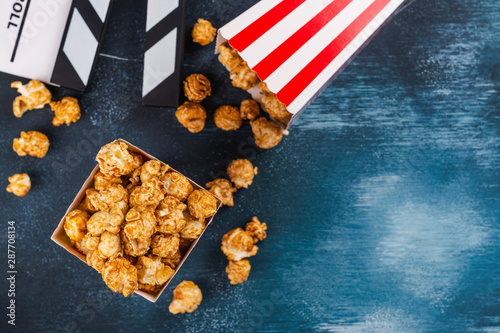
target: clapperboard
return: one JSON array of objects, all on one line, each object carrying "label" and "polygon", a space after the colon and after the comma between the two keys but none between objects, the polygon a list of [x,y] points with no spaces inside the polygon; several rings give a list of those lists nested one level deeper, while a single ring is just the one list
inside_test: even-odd
[{"label": "clapperboard", "polygon": [[[30,79],[37,79],[44,82],[85,92],[91,80],[96,64],[105,29],[110,13],[112,0],[0,0],[0,71]],[[185,0],[147,0],[146,42],[144,56],[143,103],[147,105],[178,107],[181,93],[183,55],[184,49]]]}]

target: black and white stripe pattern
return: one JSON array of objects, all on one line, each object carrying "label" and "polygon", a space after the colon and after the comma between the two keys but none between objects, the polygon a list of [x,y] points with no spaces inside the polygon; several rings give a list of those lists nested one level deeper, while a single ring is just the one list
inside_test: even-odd
[{"label": "black and white stripe pattern", "polygon": [[72,4],[62,39],[51,78],[52,83],[60,85],[81,91],[84,91],[91,79],[104,33],[105,27],[110,11],[112,0],[73,0]]},{"label": "black and white stripe pattern", "polygon": [[148,0],[148,4],[146,34],[146,49],[144,57],[143,96],[143,104],[147,105],[156,106],[177,107],[179,104],[181,92],[183,55],[184,51],[184,30],[185,20],[186,0]]}]

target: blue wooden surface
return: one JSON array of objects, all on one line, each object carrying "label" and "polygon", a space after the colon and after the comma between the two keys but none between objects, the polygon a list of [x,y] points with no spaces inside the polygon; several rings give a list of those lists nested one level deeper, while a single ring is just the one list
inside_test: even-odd
[{"label": "blue wooden surface", "polygon": [[[202,332],[313,332],[500,332],[500,93],[500,2],[492,0],[408,0],[404,8],[293,126],[291,133],[277,148],[264,152],[253,146],[250,126],[246,123],[238,132],[224,132],[216,128],[211,117],[217,105],[238,103],[247,97],[244,92],[232,87],[227,74],[212,53],[212,46],[202,47],[186,40],[185,74],[204,73],[213,82],[213,95],[205,102],[209,115],[205,130],[194,136],[177,123],[173,110],[140,106],[145,17],[145,5],[131,0],[116,0],[91,91],[81,95],[65,89],[51,88],[56,100],[68,94],[79,97],[83,111],[82,118],[70,127],[52,127],[50,110],[33,111],[18,119],[11,114],[11,103],[17,93],[8,86],[16,78],[0,73],[1,185],[7,186],[7,177],[16,172],[29,172],[34,186],[28,196],[22,199],[0,190],[2,225],[1,248],[6,248],[7,220],[17,221],[18,255],[17,330],[28,332],[63,331],[124,332],[133,331]],[[118,137],[129,140],[201,183],[211,180],[235,158],[249,158],[260,169],[251,188],[237,192],[235,208],[222,208],[214,223],[156,305],[134,295],[126,299],[109,291],[98,274],[50,241],[50,235],[94,164],[93,158],[100,146]],[[251,259],[252,270],[248,282],[231,287],[224,270],[227,262],[219,248],[222,234],[249,221],[254,214],[268,224],[268,239],[259,244],[259,254]],[[187,24],[190,28],[199,16],[211,20],[218,28],[257,1],[190,0]],[[199,284],[205,297],[199,309],[190,315],[172,315],[167,311],[173,287],[186,278]],[[22,130],[38,130],[48,135],[52,145],[45,159],[17,156],[11,149],[12,140]],[[6,306],[6,278],[0,282],[1,307]],[[1,332],[7,328],[5,314],[0,321]]]}]

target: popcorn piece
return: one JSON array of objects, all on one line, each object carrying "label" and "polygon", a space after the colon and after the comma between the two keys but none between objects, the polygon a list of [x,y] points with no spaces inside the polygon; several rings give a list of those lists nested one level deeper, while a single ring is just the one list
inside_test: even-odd
[{"label": "popcorn piece", "polygon": [[244,90],[247,90],[253,87],[256,83],[258,79],[257,74],[253,70],[252,71],[245,60],[233,68],[230,73],[230,77],[232,81],[232,86],[240,88]]},{"label": "popcorn piece", "polygon": [[80,112],[80,108],[77,99],[72,97],[65,97],[59,102],[49,102],[51,109],[55,114],[52,122],[54,126],[59,126],[65,123],[68,127],[72,122],[75,122],[79,120],[81,115]]},{"label": "popcorn piece", "polygon": [[169,311],[174,314],[183,313],[187,312],[191,313],[196,310],[201,303],[202,299],[202,295],[201,291],[198,286],[191,281],[183,281],[174,289],[173,294],[173,299],[169,307]]},{"label": "popcorn piece", "polygon": [[95,174],[94,179],[94,188],[99,191],[101,191],[113,185],[114,184],[122,184],[122,181],[120,177],[110,176],[109,176],[105,174],[100,171],[99,171]]},{"label": "popcorn piece", "polygon": [[20,118],[26,111],[36,109],[40,109],[44,107],[48,103],[51,101],[52,96],[49,90],[45,86],[44,84],[37,80],[31,80],[28,84],[24,85],[18,81],[10,83],[12,88],[17,88],[17,91],[22,95],[16,97],[13,103],[13,112],[16,117]]},{"label": "popcorn piece", "polygon": [[80,242],[71,242],[74,244],[78,251],[86,255],[91,251],[92,251],[96,250],[99,244],[100,238],[99,236],[93,236],[89,233],[87,233]]},{"label": "popcorn piece", "polygon": [[87,230],[87,222],[90,216],[85,212],[78,209],[74,209],[66,215],[64,229],[71,241],[78,242],[82,241],[82,240],[86,234]]},{"label": "popcorn piece", "polygon": [[220,178],[206,184],[206,188],[207,187],[211,193],[222,199],[224,205],[230,206],[230,207],[234,206],[233,194],[238,190],[233,187],[231,182],[223,178]]},{"label": "popcorn piece", "polygon": [[85,206],[91,211],[104,211],[115,208],[120,209],[124,214],[128,209],[128,192],[124,189],[122,185],[114,184],[107,187],[100,191],[96,191],[95,189],[86,189]]},{"label": "popcorn piece", "polygon": [[214,40],[216,32],[217,31],[212,25],[209,21],[199,18],[192,31],[192,35],[193,41],[200,44],[204,46],[210,43]]},{"label": "popcorn piece", "polygon": [[152,210],[139,210],[135,208],[131,208],[125,217],[126,223],[123,227],[123,232],[129,240],[136,239],[144,239],[149,238],[155,233],[156,229],[156,224],[157,222],[154,214]]},{"label": "popcorn piece", "polygon": [[190,195],[188,199],[188,207],[190,212],[192,216],[203,219],[215,215],[217,208],[217,201],[215,197],[214,197],[208,192],[204,190],[194,190]]},{"label": "popcorn piece", "polygon": [[238,159],[231,162],[227,169],[227,172],[231,180],[235,185],[237,189],[242,187],[247,188],[252,184],[254,176],[257,174],[258,168],[256,167],[254,168],[251,162],[245,159]]},{"label": "popcorn piece", "polygon": [[155,285],[143,284],[139,283],[138,285],[138,289],[142,290],[149,293],[157,293],[162,290],[162,285]]},{"label": "popcorn piece", "polygon": [[283,132],[281,127],[276,122],[270,121],[263,117],[258,118],[258,119],[251,121],[251,125],[255,140],[257,146],[263,149],[269,149],[275,147],[282,140]]},{"label": "popcorn piece", "polygon": [[122,212],[119,208],[114,208],[108,211],[100,211],[93,214],[87,222],[87,228],[90,233],[95,236],[101,235],[104,231],[108,231],[115,234],[120,231],[120,226],[123,222],[124,216]]},{"label": "popcorn piece", "polygon": [[151,238],[131,238],[127,236],[125,232],[122,231],[121,235],[122,243],[125,254],[134,257],[138,257],[146,254],[150,248],[151,242]]},{"label": "popcorn piece", "polygon": [[205,109],[201,104],[190,102],[185,102],[180,106],[178,107],[175,114],[179,122],[192,133],[198,133],[204,128],[207,115]]},{"label": "popcorn piece", "polygon": [[181,230],[181,237],[187,239],[191,239],[193,240],[198,238],[206,227],[206,223],[205,220],[201,219],[200,220],[190,219],[187,223],[185,227]]},{"label": "popcorn piece", "polygon": [[26,132],[22,131],[20,138],[15,138],[13,141],[13,150],[20,156],[31,155],[39,158],[43,158],[46,154],[48,150],[49,146],[49,141],[46,135],[36,131],[32,131]]},{"label": "popcorn piece", "polygon": [[130,195],[130,205],[139,209],[150,209],[154,210],[159,204],[161,200],[163,200],[164,196],[161,190],[159,179],[153,178],[148,181],[141,184],[142,185],[135,188]]},{"label": "popcorn piece", "polygon": [[161,179],[165,192],[165,194],[174,196],[174,197],[183,202],[186,200],[193,190],[193,187],[187,178],[180,174],[175,172],[167,172]]},{"label": "popcorn piece", "polygon": [[266,110],[272,118],[273,118],[284,123],[288,123],[290,121],[292,114],[288,112],[285,104],[279,101],[275,94],[270,91],[267,86],[266,82],[260,82],[259,87],[261,91],[264,95],[262,99],[262,103],[264,104]]},{"label": "popcorn piece", "polygon": [[153,236],[151,244],[152,253],[160,257],[172,257],[178,252],[179,248],[179,237],[176,235],[166,235],[158,234]]},{"label": "popcorn piece", "polygon": [[255,242],[264,240],[267,236],[266,232],[267,228],[267,227],[266,223],[261,223],[255,215],[252,219],[252,221],[247,223],[245,229],[249,234],[251,234]]},{"label": "popcorn piece", "polygon": [[162,164],[160,161],[155,160],[152,160],[145,162],[140,169],[140,178],[141,182],[145,183],[154,178],[155,179],[159,180],[159,177],[163,176],[168,170],[170,166]]},{"label": "popcorn piece", "polygon": [[164,199],[160,204],[155,213],[157,218],[158,225],[157,226],[157,231],[167,234],[171,234],[180,232],[185,226],[186,222],[183,212],[186,210],[187,206],[174,197],[167,195]]},{"label": "popcorn piece", "polygon": [[137,268],[138,282],[142,284],[155,285],[162,285],[170,279],[173,275],[175,271],[169,266],[163,264],[160,257],[154,256],[143,256],[138,259],[136,266]]},{"label": "popcorn piece", "polygon": [[138,287],[138,283],[137,280],[138,276],[136,267],[131,264],[128,260],[122,257],[116,257],[118,258],[111,259],[107,261],[103,270],[102,275],[103,279],[110,289],[115,292],[122,293],[126,297],[133,293]]},{"label": "popcorn piece", "polygon": [[244,258],[250,257],[255,255],[258,250],[258,246],[254,245],[254,241],[251,234],[245,231],[241,228],[237,228],[230,231],[223,236],[221,250],[227,257],[230,260],[238,261]]},{"label": "popcorn piece", "polygon": [[234,68],[243,61],[243,60],[238,53],[238,52],[229,46],[224,45],[220,45],[219,50],[220,50],[219,59],[222,65],[230,69],[231,70]]},{"label": "popcorn piece", "polygon": [[101,256],[106,258],[110,258],[120,253],[121,253],[121,246],[120,237],[118,234],[114,234],[106,231],[101,234],[99,244],[97,250]]},{"label": "popcorn piece", "polygon": [[142,155],[136,153],[130,152],[133,158],[132,169],[134,170],[142,166],[143,164],[143,159]]},{"label": "popcorn piece", "polygon": [[216,109],[214,116],[214,120],[217,127],[223,130],[228,131],[236,130],[240,128],[243,123],[243,119],[241,118],[239,108],[228,105],[223,105]]},{"label": "popcorn piece", "polygon": [[112,142],[102,147],[96,156],[96,160],[99,164],[101,172],[107,175],[112,176],[117,176],[130,174],[133,170],[137,162],[134,157],[128,150],[128,146],[124,142],[116,143]]},{"label": "popcorn piece", "polygon": [[241,259],[243,260],[236,261],[230,260],[226,268],[226,272],[230,281],[231,285],[241,284],[247,280],[251,269],[250,263],[248,259]]},{"label": "popcorn piece", "polygon": [[93,251],[89,251],[86,256],[86,261],[88,265],[94,268],[97,272],[102,273],[103,269],[105,268],[106,262],[106,258],[102,257],[99,252],[99,251],[95,250]]},{"label": "popcorn piece", "polygon": [[6,188],[7,192],[13,193],[15,195],[20,197],[24,197],[29,191],[31,187],[31,183],[29,175],[25,173],[21,174],[15,174],[12,176],[8,178],[9,184]]},{"label": "popcorn piece", "polygon": [[184,252],[185,251],[191,246],[192,242],[192,239],[180,238],[179,249]]},{"label": "popcorn piece", "polygon": [[257,118],[260,114],[260,109],[258,104],[255,100],[251,99],[246,99],[241,102],[240,109],[240,115],[242,119],[249,120],[253,120]]},{"label": "popcorn piece", "polygon": [[189,101],[199,103],[207,97],[211,95],[211,86],[210,82],[204,75],[200,74],[193,74],[188,76],[184,82],[184,92],[186,97]]}]

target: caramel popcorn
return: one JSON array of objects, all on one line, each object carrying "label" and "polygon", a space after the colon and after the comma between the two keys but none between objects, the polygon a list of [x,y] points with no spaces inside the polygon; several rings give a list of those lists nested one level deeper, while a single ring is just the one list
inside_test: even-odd
[{"label": "caramel popcorn", "polygon": [[125,254],[134,257],[138,257],[146,254],[150,248],[151,242],[151,238],[130,238],[122,229],[121,235],[122,243]]},{"label": "caramel popcorn", "polygon": [[86,255],[91,251],[92,251],[96,250],[98,246],[100,241],[100,237],[98,236],[94,236],[90,233],[86,233],[82,240],[79,242],[73,242],[78,251]]},{"label": "caramel popcorn", "polygon": [[190,195],[188,199],[188,207],[191,214],[193,216],[196,218],[207,218],[212,216],[216,213],[217,209],[217,201],[215,197],[214,197],[206,191],[202,190],[194,190]]},{"label": "caramel popcorn", "polygon": [[247,280],[251,269],[250,263],[248,259],[244,259],[237,261],[230,260],[226,268],[226,272],[230,281],[231,285],[241,284]]},{"label": "caramel popcorn", "polygon": [[142,239],[150,238],[156,231],[156,224],[157,222],[154,214],[152,210],[144,209],[139,210],[135,208],[131,208],[125,217],[126,223],[123,227],[123,232],[129,240],[136,239]]},{"label": "caramel popcorn", "polygon": [[97,191],[101,191],[113,185],[114,184],[122,184],[122,181],[120,177],[113,176],[109,176],[105,174],[100,171],[98,171],[94,176],[94,187]]},{"label": "caramel popcorn", "polygon": [[180,238],[179,249],[184,252],[185,251],[191,246],[192,242],[192,239]]},{"label": "caramel popcorn", "polygon": [[160,257],[172,257],[178,252],[179,248],[179,237],[176,235],[166,235],[158,234],[153,236],[151,244],[152,253]]},{"label": "caramel popcorn", "polygon": [[74,209],[66,215],[65,220],[64,229],[70,240],[75,242],[79,242],[83,239],[86,234],[87,230],[87,222],[90,217],[87,213],[83,211],[78,209]]},{"label": "caramel popcorn", "polygon": [[265,239],[267,235],[266,233],[267,227],[266,223],[261,223],[255,215],[252,219],[252,221],[247,223],[245,229],[248,233],[252,235],[254,242],[261,241]]},{"label": "caramel popcorn", "polygon": [[242,187],[247,188],[252,184],[254,176],[257,174],[258,168],[256,167],[254,168],[251,162],[245,159],[238,159],[231,162],[227,169],[227,172],[231,180],[235,185],[237,189]]},{"label": "caramel popcorn", "polygon": [[186,200],[193,190],[193,187],[187,178],[180,174],[175,172],[167,172],[161,179],[164,189],[166,193],[164,194],[173,196],[179,200],[183,202]]},{"label": "caramel popcorn", "polygon": [[86,196],[84,202],[87,210],[95,212],[96,211],[104,211],[115,208],[121,209],[122,213],[126,213],[128,209],[128,192],[124,189],[122,185],[118,184],[113,184],[104,188],[100,191],[91,188],[86,190]]},{"label": "caramel popcorn", "polygon": [[202,295],[201,291],[198,286],[191,281],[183,281],[174,289],[173,294],[173,299],[169,307],[169,311],[173,314],[184,313],[186,312],[191,313],[196,310],[201,303],[202,299]]},{"label": "caramel popcorn", "polygon": [[87,228],[90,233],[95,236],[101,235],[104,231],[108,231],[117,234],[120,230],[120,226],[123,222],[124,216],[122,212],[119,208],[114,208],[108,211],[100,211],[95,213],[91,216],[87,222]]},{"label": "caramel popcorn", "polygon": [[190,102],[185,102],[180,106],[178,107],[175,114],[179,122],[192,133],[198,133],[204,128],[205,124],[205,120],[207,116],[205,109],[201,104]]},{"label": "caramel popcorn", "polygon": [[287,124],[290,120],[292,115],[288,111],[285,104],[279,101],[276,95],[269,90],[265,82],[260,82],[259,87],[264,96],[262,98],[262,102],[264,105],[266,110],[272,118]]},{"label": "caramel popcorn", "polygon": [[131,192],[130,197],[130,205],[139,209],[155,209],[159,204],[161,200],[163,200],[164,196],[161,190],[160,183],[158,179],[153,178],[148,181],[137,187]]},{"label": "caramel popcorn", "polygon": [[120,253],[121,253],[121,246],[120,237],[118,234],[114,234],[107,231],[104,231],[100,236],[99,244],[98,245],[97,250],[101,256],[106,258],[110,258]]},{"label": "caramel popcorn", "polygon": [[49,141],[46,135],[36,131],[32,131],[26,132],[22,131],[20,138],[15,138],[13,141],[13,149],[19,156],[23,156],[30,155],[35,157],[42,158],[46,155],[49,147]]},{"label": "caramel popcorn", "polygon": [[232,86],[240,88],[244,90],[247,90],[253,87],[256,83],[258,79],[257,75],[248,65],[246,61],[242,61],[237,66],[232,69],[230,73],[230,77],[232,81]]},{"label": "caramel popcorn", "polygon": [[260,109],[258,104],[255,100],[251,99],[246,99],[241,102],[240,109],[240,116],[242,119],[249,120],[253,120],[259,116],[260,114]]},{"label": "caramel popcorn", "polygon": [[140,169],[140,179],[143,183],[147,182],[153,178],[157,180],[167,172],[170,166],[162,164],[160,161],[155,160],[151,160],[146,162],[145,162]]},{"label": "caramel popcorn", "polygon": [[102,275],[103,279],[110,289],[115,292],[122,293],[126,297],[133,293],[138,287],[138,283],[137,280],[138,276],[137,272],[137,268],[131,264],[128,260],[122,257],[116,257],[118,258],[111,259],[107,261],[103,270]]},{"label": "caramel popcorn", "polygon": [[97,272],[102,273],[103,270],[105,266],[107,259],[101,256],[101,254],[96,250],[92,251],[89,251],[86,256],[86,263],[97,271]]},{"label": "caramel popcorn", "polygon": [[199,103],[207,97],[211,95],[211,86],[210,82],[204,75],[200,74],[193,74],[188,76],[184,82],[184,92],[186,97],[189,101]]},{"label": "caramel popcorn", "polygon": [[132,168],[133,170],[137,169],[143,165],[143,159],[142,155],[141,155],[137,153],[130,152],[133,158]]},{"label": "caramel popcorn", "polygon": [[20,197],[24,197],[29,191],[31,187],[31,181],[29,175],[25,173],[21,174],[15,174],[12,176],[8,178],[9,184],[6,188],[7,192],[13,193],[15,195]]},{"label": "caramel popcorn", "polygon": [[49,90],[45,86],[44,84],[37,80],[31,80],[28,84],[24,85],[18,81],[10,83],[12,88],[17,88],[17,91],[22,95],[16,97],[13,103],[13,112],[16,117],[20,118],[26,111],[36,109],[40,109],[44,107],[48,103],[51,101],[52,96]]},{"label": "caramel popcorn", "polygon": [[230,231],[223,236],[221,250],[226,255],[228,259],[236,261],[249,257],[253,256],[258,252],[258,247],[254,245],[254,241],[251,234],[245,231],[241,228],[237,228]]},{"label": "caramel popcorn", "polygon": [[236,107],[228,105],[223,105],[216,109],[214,116],[214,120],[217,127],[223,130],[228,131],[236,130],[240,128],[243,123],[243,119],[241,118],[239,109]]},{"label": "caramel popcorn", "polygon": [[112,176],[118,176],[130,174],[137,162],[128,150],[128,146],[124,142],[116,143],[113,142],[106,145],[101,148],[96,157],[96,161],[100,164],[99,165],[101,172],[107,175]]},{"label": "caramel popcorn", "polygon": [[220,45],[219,50],[220,50],[219,59],[222,65],[230,69],[231,70],[234,68],[243,61],[243,60],[238,53],[238,52],[229,46],[224,45]]},{"label": "caramel popcorn", "polygon": [[209,21],[199,18],[192,31],[192,35],[193,41],[200,44],[204,46],[210,43],[214,40],[216,32],[217,31],[212,25]]},{"label": "caramel popcorn", "polygon": [[197,239],[201,234],[205,228],[206,227],[206,223],[203,219],[199,220],[194,219],[190,219],[187,223],[185,227],[181,230],[181,237],[185,239]]},{"label": "caramel popcorn", "polygon": [[162,263],[170,267],[175,270],[179,265],[182,260],[182,256],[180,251],[178,251],[173,257],[167,258],[161,258]]},{"label": "caramel popcorn", "polygon": [[223,178],[220,178],[206,184],[206,188],[207,187],[211,193],[222,199],[223,204],[231,207],[234,206],[233,194],[238,190],[233,187],[231,182]]},{"label": "caramel popcorn", "polygon": [[136,263],[138,277],[138,281],[140,284],[153,285],[162,285],[172,277],[175,271],[170,266],[163,264],[160,257],[154,256],[143,256],[138,258],[137,265]]},{"label": "caramel popcorn", "polygon": [[269,121],[263,117],[258,118],[258,119],[251,121],[252,132],[253,132],[255,138],[255,142],[257,146],[263,149],[269,149],[275,147],[282,140],[283,132],[281,126],[275,122]]},{"label": "caramel popcorn", "polygon": [[54,126],[59,126],[65,123],[68,127],[72,122],[75,122],[79,120],[81,115],[80,112],[80,108],[77,99],[72,97],[65,97],[59,102],[50,102],[49,104],[52,110],[55,114],[52,122]]},{"label": "caramel popcorn", "polygon": [[187,206],[174,197],[169,195],[168,194],[160,204],[155,213],[157,218],[157,231],[162,233],[169,234],[177,233],[181,231],[184,227],[186,223],[183,212],[186,210]]},{"label": "caramel popcorn", "polygon": [[162,285],[154,285],[144,284],[138,283],[138,289],[150,293],[157,293],[162,290]]}]

